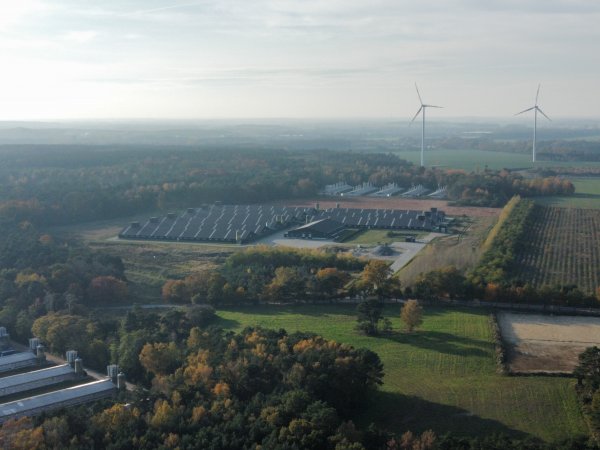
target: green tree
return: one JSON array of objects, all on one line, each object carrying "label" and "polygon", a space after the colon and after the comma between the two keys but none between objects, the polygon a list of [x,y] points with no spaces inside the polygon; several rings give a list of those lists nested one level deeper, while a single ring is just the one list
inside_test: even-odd
[{"label": "green tree", "polygon": [[265,296],[270,300],[290,300],[304,296],[304,290],[305,282],[304,278],[295,267],[279,267],[275,269],[275,274],[270,284],[265,287]]},{"label": "green tree", "polygon": [[348,274],[335,268],[328,267],[318,270],[315,276],[316,282],[316,289],[318,293],[327,297],[335,296],[338,290],[342,288],[349,278]]},{"label": "green tree", "polygon": [[157,343],[151,344],[149,343],[144,345],[139,355],[140,362],[146,371],[159,375],[163,375],[172,372],[180,363],[180,352],[174,342],[167,343]]},{"label": "green tree", "polygon": [[357,320],[357,328],[364,333],[368,335],[377,335],[379,332],[379,327],[382,320],[383,304],[379,301],[375,299],[371,299],[361,302],[357,307],[357,311],[358,315]]},{"label": "green tree", "polygon": [[577,385],[579,393],[585,398],[590,399],[595,392],[600,388],[600,348],[596,346],[588,348],[580,354],[578,364],[574,371],[574,375],[577,379]]}]

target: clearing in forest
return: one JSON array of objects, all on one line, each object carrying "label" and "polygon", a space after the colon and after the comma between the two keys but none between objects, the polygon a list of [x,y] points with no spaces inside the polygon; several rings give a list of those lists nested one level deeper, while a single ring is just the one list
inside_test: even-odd
[{"label": "clearing in forest", "polygon": [[518,278],[537,287],[545,285],[564,285],[575,284],[586,293],[593,293],[600,285],[600,211],[588,209],[549,207],[536,205],[533,213],[533,219],[522,242],[528,243],[519,249],[515,260],[517,264],[515,273]]}]

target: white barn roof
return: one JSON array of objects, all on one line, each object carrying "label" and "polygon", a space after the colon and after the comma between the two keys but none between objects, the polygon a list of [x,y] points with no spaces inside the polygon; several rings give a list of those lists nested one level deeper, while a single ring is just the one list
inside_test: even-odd
[{"label": "white barn roof", "polygon": [[73,373],[73,370],[68,363],[63,365],[43,369],[0,378],[0,390],[7,388],[37,381],[62,375]]},{"label": "white barn roof", "polygon": [[0,404],[0,423],[12,417],[19,417],[41,413],[43,411],[86,402],[110,395],[116,390],[116,387],[109,378],[93,382],[60,390],[18,400],[2,404]]},{"label": "white barn roof", "polygon": [[30,361],[32,362],[36,361],[36,357],[33,353],[27,352],[19,352],[11,355],[0,357],[0,372],[12,370],[14,365]]}]

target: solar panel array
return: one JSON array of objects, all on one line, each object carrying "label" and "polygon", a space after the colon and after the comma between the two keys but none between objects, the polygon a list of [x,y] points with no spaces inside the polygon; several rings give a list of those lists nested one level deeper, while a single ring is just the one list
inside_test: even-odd
[{"label": "solar panel array", "polygon": [[162,218],[152,217],[143,224],[134,222],[124,229],[119,236],[128,239],[151,239],[185,241],[210,241],[233,242],[246,242],[271,233],[292,223],[303,222],[309,208],[266,205],[226,205],[220,206],[214,205],[206,208],[191,208],[181,215],[171,213]]},{"label": "solar panel array", "polygon": [[429,211],[381,209],[335,208],[319,210],[313,208],[264,205],[213,205],[202,208],[191,208],[179,215],[170,213],[163,217],[152,217],[143,223],[133,222],[120,233],[119,237],[126,239],[147,239],[185,241],[249,242],[290,226],[327,218],[334,220],[347,227],[360,228],[405,229],[432,230],[445,218],[444,213],[433,208]]},{"label": "solar panel array", "polygon": [[406,210],[383,209],[331,208],[325,210],[319,211],[313,216],[311,220],[318,220],[324,218],[330,218],[348,227],[355,228],[409,229],[427,230],[431,230],[439,224],[445,217],[444,213],[435,209],[428,211]]}]

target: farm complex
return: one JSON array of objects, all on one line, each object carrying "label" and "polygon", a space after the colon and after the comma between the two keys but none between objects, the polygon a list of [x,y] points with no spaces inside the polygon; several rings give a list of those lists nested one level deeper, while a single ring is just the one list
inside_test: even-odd
[{"label": "farm complex", "polygon": [[280,230],[289,229],[290,236],[308,239],[334,239],[343,229],[403,229],[423,231],[447,231],[448,221],[444,212],[434,207],[427,210],[404,210],[396,209],[336,208],[320,209],[318,204],[314,207],[281,206],[269,205],[220,205],[216,204],[197,208],[189,208],[182,214],[170,213],[162,217],[152,217],[143,223],[139,222],[132,222],[119,233],[119,237],[125,239],[240,243],[249,243]]}]

